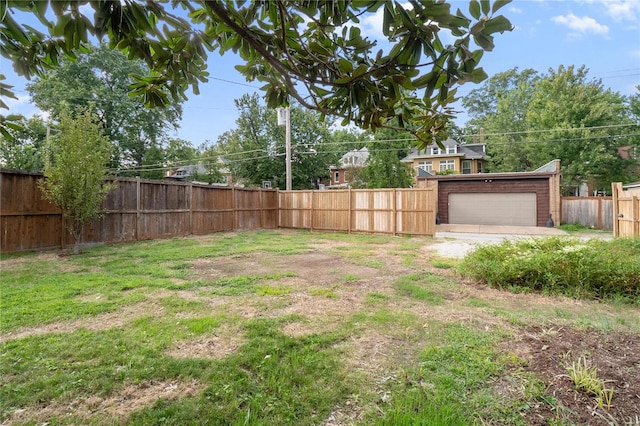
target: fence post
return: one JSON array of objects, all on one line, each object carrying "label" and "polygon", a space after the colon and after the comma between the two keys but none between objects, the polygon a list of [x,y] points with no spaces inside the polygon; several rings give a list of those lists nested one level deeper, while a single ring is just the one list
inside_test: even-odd
[{"label": "fence post", "polygon": [[350,235],[352,228],[352,190],[350,186],[348,189],[348,195],[349,199],[348,206],[348,232]]},{"label": "fence post", "polygon": [[640,205],[639,200],[637,196],[631,196],[632,206],[633,233],[632,237],[634,238],[640,236]]},{"label": "fence post", "polygon": [[619,212],[619,195],[618,190],[620,186],[621,188],[621,183],[612,183],[612,195],[613,217],[613,237],[619,237],[619,216],[618,218]]},{"label": "fence post", "polygon": [[310,230],[313,231],[314,229],[314,204],[315,192],[313,189],[311,192],[311,203],[310,201],[311,209],[310,226]]},{"label": "fence post", "polygon": [[193,205],[193,183],[189,182],[188,200],[189,206],[189,235],[193,235],[193,216],[194,212]]},{"label": "fence post", "polygon": [[136,182],[136,218],[135,237],[135,241],[138,241],[140,239],[139,235],[141,215],[141,184],[140,177],[137,177]]},{"label": "fence post", "polygon": [[[65,246],[66,235],[65,228],[65,222],[64,215],[61,211],[60,215],[61,219],[61,238],[60,242],[61,246],[61,250],[64,250]],[[21,228],[23,228],[24,216],[21,216]]]},{"label": "fence post", "polygon": [[598,208],[597,219],[597,229],[601,230],[603,228],[602,217],[602,197],[601,197],[599,198],[598,199],[598,203],[597,210]]},{"label": "fence post", "polygon": [[398,205],[397,196],[397,189],[393,187],[392,197],[393,195],[393,213],[392,211],[393,217],[393,235],[396,236],[397,234],[397,203]]},{"label": "fence post", "polygon": [[263,193],[264,189],[260,187],[259,198],[260,209],[259,218],[259,229],[263,229],[263,218],[264,210],[263,197]]},{"label": "fence post", "polygon": [[233,230],[237,230],[237,211],[236,194],[236,190],[234,186],[232,189],[232,202],[233,222]]}]

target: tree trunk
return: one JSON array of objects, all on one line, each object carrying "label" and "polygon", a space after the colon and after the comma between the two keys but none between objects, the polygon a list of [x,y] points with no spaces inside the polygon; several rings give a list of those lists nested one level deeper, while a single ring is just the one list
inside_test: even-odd
[{"label": "tree trunk", "polygon": [[84,226],[78,226],[76,225],[72,233],[74,240],[73,254],[76,255],[80,254],[79,253],[81,240],[82,233]]}]

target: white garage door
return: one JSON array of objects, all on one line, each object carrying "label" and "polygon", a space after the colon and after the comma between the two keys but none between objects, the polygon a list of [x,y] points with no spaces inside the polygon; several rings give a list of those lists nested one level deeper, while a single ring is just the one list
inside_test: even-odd
[{"label": "white garage door", "polygon": [[449,195],[449,224],[475,224],[488,225],[537,226],[536,201],[536,193],[456,193]]}]

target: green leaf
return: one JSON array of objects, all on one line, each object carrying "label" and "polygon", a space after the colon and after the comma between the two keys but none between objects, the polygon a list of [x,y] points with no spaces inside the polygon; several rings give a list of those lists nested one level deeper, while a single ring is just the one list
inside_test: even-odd
[{"label": "green leaf", "polygon": [[346,73],[350,73],[353,72],[353,64],[349,61],[341,57],[338,61],[338,66],[341,71]]},{"label": "green leaf", "polygon": [[382,28],[384,36],[389,36],[390,32],[390,26],[395,22],[393,11],[393,3],[389,1],[384,3],[383,18],[383,28]]},{"label": "green leaf", "polygon": [[494,3],[492,10],[492,13],[494,13],[504,6],[510,3],[511,3],[512,0],[496,0]]},{"label": "green leaf", "polygon": [[19,24],[13,19],[11,15],[8,14],[3,18],[3,22],[9,31],[10,37],[16,40],[25,45],[29,45],[29,40],[27,36],[24,32]]},{"label": "green leaf", "polygon": [[318,96],[323,97],[331,94],[332,92],[323,88],[315,86],[310,89]]},{"label": "green leaf", "polygon": [[482,32],[485,34],[492,34],[498,32],[510,31],[514,28],[511,23],[508,19],[501,15],[500,15],[485,22],[484,30]]},{"label": "green leaf", "polygon": [[33,9],[36,15],[39,19],[44,19],[46,14],[48,2],[46,1],[36,1],[34,2],[33,3]]},{"label": "green leaf", "polygon": [[450,5],[446,3],[436,3],[429,6],[425,6],[424,10],[428,17],[432,18],[436,18],[450,16]]},{"label": "green leaf", "polygon": [[494,49],[493,37],[488,35],[483,34],[485,33],[480,33],[473,36],[475,43],[486,51],[490,51]]},{"label": "green leaf", "polygon": [[480,3],[476,0],[471,0],[470,2],[469,9],[471,16],[475,19],[479,19],[481,15]]},{"label": "green leaf", "polygon": [[357,69],[353,72],[353,76],[356,78],[361,76],[365,74],[369,69],[367,65],[365,64],[360,64]]},{"label": "green leaf", "polygon": [[69,3],[68,1],[51,1],[51,6],[56,16],[60,17],[63,14]]},{"label": "green leaf", "polygon": [[488,78],[488,76],[486,72],[481,68],[478,68],[473,70],[470,74],[470,81],[471,81],[476,84],[480,83],[486,79]]},{"label": "green leaf", "polygon": [[401,7],[398,8],[399,14],[402,20],[403,25],[411,32],[416,32],[417,28],[411,17],[408,12],[405,8],[401,6]]},{"label": "green leaf", "polygon": [[490,0],[480,0],[481,4],[482,12],[484,15],[488,15],[489,14],[491,9],[490,6]]},{"label": "green leaf", "polygon": [[471,58],[477,65],[480,61],[484,53],[484,51],[480,49],[476,49],[478,50],[473,51]]},{"label": "green leaf", "polygon": [[413,84],[416,89],[421,89],[425,87],[436,77],[437,73],[433,71],[431,72],[426,74],[414,80],[413,79]]},{"label": "green leaf", "polygon": [[479,34],[479,33],[483,32],[483,31],[485,27],[485,21],[482,21],[482,20],[475,23],[470,30],[470,33],[473,35]]}]

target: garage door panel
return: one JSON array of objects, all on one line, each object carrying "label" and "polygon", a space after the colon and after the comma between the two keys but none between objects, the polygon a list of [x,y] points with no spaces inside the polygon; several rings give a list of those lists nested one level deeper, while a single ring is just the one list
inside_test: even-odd
[{"label": "garage door panel", "polygon": [[535,193],[451,193],[449,197],[449,224],[456,224],[502,225],[509,226],[537,226],[537,197]]}]

